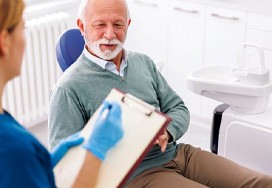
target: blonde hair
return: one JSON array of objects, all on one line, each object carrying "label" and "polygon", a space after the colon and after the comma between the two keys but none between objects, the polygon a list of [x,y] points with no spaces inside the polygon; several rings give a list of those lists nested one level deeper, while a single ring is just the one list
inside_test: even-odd
[{"label": "blonde hair", "polygon": [[10,32],[14,31],[13,30],[21,20],[23,13],[23,12],[25,5],[23,1],[24,0],[0,0],[0,32],[3,30],[7,30]]}]

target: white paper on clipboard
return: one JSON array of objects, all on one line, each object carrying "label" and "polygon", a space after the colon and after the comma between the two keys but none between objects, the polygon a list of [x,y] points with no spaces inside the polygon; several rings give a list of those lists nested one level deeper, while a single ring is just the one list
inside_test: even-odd
[{"label": "white paper on clipboard", "polygon": [[[124,136],[113,148],[109,150],[105,159],[99,172],[98,179],[96,186],[98,188],[111,188],[122,187],[132,173],[152,147],[156,139],[164,130],[171,120],[168,116],[156,111],[152,106],[129,94],[126,94],[114,88],[104,100],[112,101],[116,101],[120,104],[122,111],[122,122],[124,130]],[[54,169],[57,187],[62,188],[66,188],[71,187],[79,171],[84,160],[86,150],[79,146],[71,148],[56,166]],[[81,135],[87,140],[101,108],[101,106],[94,114],[83,129]]]}]

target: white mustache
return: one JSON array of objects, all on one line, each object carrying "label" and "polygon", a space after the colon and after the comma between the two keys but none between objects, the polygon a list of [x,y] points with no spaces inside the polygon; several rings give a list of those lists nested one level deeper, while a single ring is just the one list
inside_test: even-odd
[{"label": "white mustache", "polygon": [[121,45],[121,42],[117,39],[110,40],[104,39],[100,39],[102,40],[97,41],[97,44],[101,45],[99,44],[112,45]]}]

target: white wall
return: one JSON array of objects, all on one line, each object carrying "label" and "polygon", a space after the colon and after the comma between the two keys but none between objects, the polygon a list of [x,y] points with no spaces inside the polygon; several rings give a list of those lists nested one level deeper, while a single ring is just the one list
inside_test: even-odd
[{"label": "white wall", "polygon": [[54,13],[59,12],[63,12],[68,13],[70,17],[70,21],[69,23],[70,27],[76,27],[77,12],[80,1],[81,0],[27,0],[27,4],[26,9],[24,13],[25,20],[29,19],[34,18],[41,16],[45,16],[45,15]]}]

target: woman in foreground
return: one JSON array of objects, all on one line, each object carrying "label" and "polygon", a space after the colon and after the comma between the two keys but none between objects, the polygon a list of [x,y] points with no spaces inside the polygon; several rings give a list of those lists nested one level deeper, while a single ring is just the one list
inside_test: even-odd
[{"label": "woman in foreground", "polygon": [[[69,148],[81,144],[84,140],[78,133],[69,137],[56,146],[50,154],[34,136],[33,136],[22,126],[2,107],[2,100],[0,102],[0,154],[0,187],[56,187],[54,178],[53,169],[58,162],[65,154]],[[0,0],[0,97],[2,99],[5,86],[12,79],[20,74],[25,45],[23,11],[25,6],[23,0]],[[90,135],[89,139],[83,144],[83,148],[87,150],[84,163],[74,184],[74,187],[93,187],[96,181],[99,168],[108,150],[116,144],[123,137],[123,132],[121,122],[121,109],[117,102],[105,102],[102,109],[110,109],[106,118],[99,117],[94,126],[94,130]]]}]

